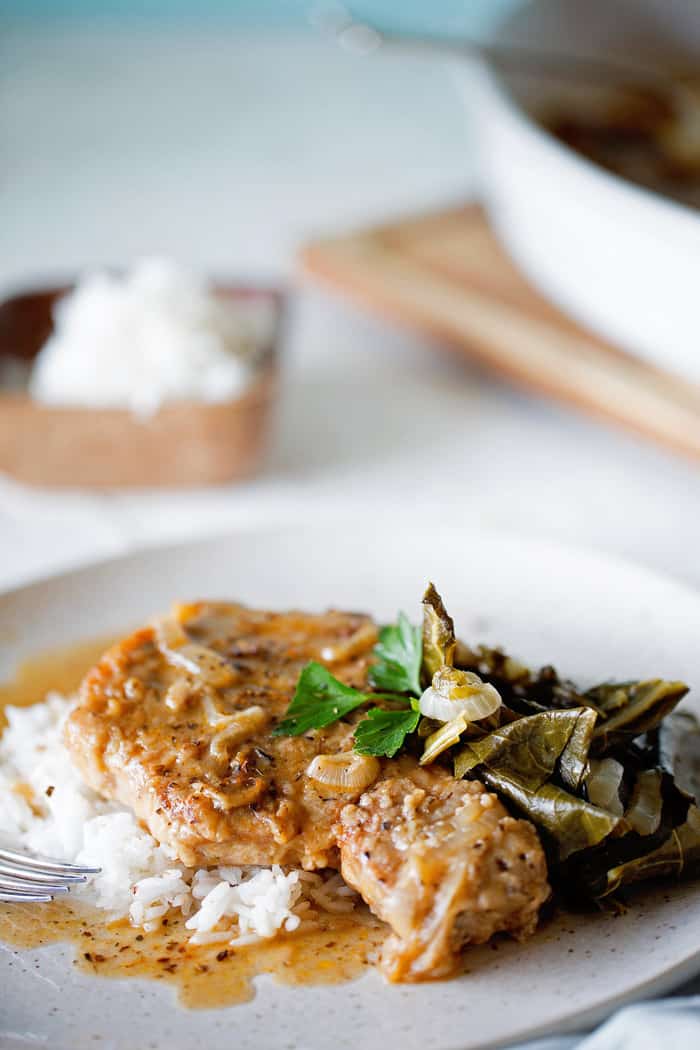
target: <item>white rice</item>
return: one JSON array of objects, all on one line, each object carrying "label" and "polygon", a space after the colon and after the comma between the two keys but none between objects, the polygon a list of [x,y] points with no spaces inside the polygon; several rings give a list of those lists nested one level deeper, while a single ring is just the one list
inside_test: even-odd
[{"label": "white rice", "polygon": [[59,301],[54,311],[54,331],[36,359],[30,379],[30,393],[36,400],[53,404],[83,405],[94,408],[127,407],[140,416],[151,416],[164,402],[185,399],[219,403],[238,396],[251,380],[257,354],[270,339],[272,320],[270,305],[261,301],[233,301],[216,296],[199,276],[165,259],[144,259],[122,277],[99,271],[84,275],[71,293]]},{"label": "white rice", "polygon": [[327,874],[259,867],[220,867],[193,871],[178,864],[174,853],[141,828],[130,811],[104,800],[83,784],[62,742],[62,728],[72,701],[53,692],[44,702],[25,708],[6,708],[9,725],[0,739],[0,839],[7,844],[65,860],[102,868],[78,893],[82,899],[108,912],[110,917],[129,915],[132,924],[148,931],[158,928],[169,913],[181,912],[193,943],[225,943],[236,947],[274,936],[279,930],[294,931],[313,908],[329,912],[352,911],[357,897],[337,873]]}]

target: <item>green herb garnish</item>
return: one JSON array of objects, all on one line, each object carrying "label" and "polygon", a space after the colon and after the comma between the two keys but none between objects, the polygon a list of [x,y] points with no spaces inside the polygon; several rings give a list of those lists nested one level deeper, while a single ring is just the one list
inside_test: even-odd
[{"label": "green herb garnish", "polygon": [[358,724],[354,736],[354,750],[359,754],[393,758],[404,744],[406,737],[416,730],[420,717],[417,703],[410,708],[402,710],[387,710],[374,707],[367,712],[367,717]]},{"label": "green herb garnish", "polygon": [[302,671],[285,718],[273,731],[274,736],[298,736],[310,730],[323,728],[339,720],[363,704],[382,699],[402,703],[401,710],[372,708],[356,728],[354,750],[362,754],[393,757],[403,745],[407,736],[416,730],[420,717],[417,701],[411,700],[411,707],[405,707],[408,692],[419,696],[422,650],[421,629],[412,626],[404,614],[400,614],[398,623],[381,629],[379,640],[373,651],[376,661],[370,672],[371,685],[382,692],[363,693],[342,683],[317,661],[307,664]]},{"label": "green herb garnish", "polygon": [[273,736],[298,736],[312,729],[322,728],[337,721],[369,700],[368,696],[361,692],[340,682],[319,662],[310,662],[303,668],[291,703],[287,711],[287,717],[273,729]]},{"label": "green herb garnish", "polygon": [[399,693],[410,693],[418,697],[422,694],[420,679],[422,657],[422,645],[421,628],[412,626],[406,616],[401,612],[397,624],[382,628],[379,635],[379,641],[373,651],[377,661],[371,668],[369,677],[372,685],[379,689]]}]

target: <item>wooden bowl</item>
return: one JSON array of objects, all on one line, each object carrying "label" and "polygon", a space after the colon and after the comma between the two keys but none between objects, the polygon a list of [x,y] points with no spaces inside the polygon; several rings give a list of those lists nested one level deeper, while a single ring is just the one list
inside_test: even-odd
[{"label": "wooden bowl", "polygon": [[[126,409],[98,409],[40,404],[24,392],[0,388],[0,470],[23,482],[44,486],[97,487],[166,487],[217,484],[249,477],[258,468],[265,450],[277,388],[279,339],[285,298],[279,290],[223,286],[216,293],[233,299],[269,301],[275,320],[273,336],[265,348],[256,377],[240,396],[227,402],[175,401],[164,404],[150,419],[140,419]],[[52,308],[57,299],[71,289],[69,285],[15,295],[0,304],[0,353],[31,361],[52,331]]]}]

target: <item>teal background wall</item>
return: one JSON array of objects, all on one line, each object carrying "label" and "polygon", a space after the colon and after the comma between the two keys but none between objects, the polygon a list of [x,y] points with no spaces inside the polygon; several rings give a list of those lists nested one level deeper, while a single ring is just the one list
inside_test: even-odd
[{"label": "teal background wall", "polygon": [[[0,14],[13,17],[65,18],[90,16],[166,18],[170,20],[186,17],[190,19],[225,18],[240,24],[285,27],[304,26],[308,12],[316,4],[303,0],[0,0]],[[425,30],[485,32],[505,13],[523,0],[400,0],[363,0],[345,5],[357,16],[372,19],[380,25],[394,26],[409,30]]]}]

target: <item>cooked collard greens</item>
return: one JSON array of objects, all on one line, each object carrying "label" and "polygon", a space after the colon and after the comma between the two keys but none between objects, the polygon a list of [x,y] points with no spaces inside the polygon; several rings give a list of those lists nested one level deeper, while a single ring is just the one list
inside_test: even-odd
[{"label": "cooked collard greens", "polygon": [[[381,630],[369,676],[371,690],[363,695],[340,684],[320,665],[310,665],[303,672],[288,717],[275,732],[289,735],[345,717],[356,707],[373,703],[355,729],[355,751],[392,758],[404,748],[421,755],[421,764],[451,763],[455,777],[481,780],[517,813],[536,824],[547,852],[551,882],[565,894],[602,900],[628,884],[656,877],[700,875],[700,810],[695,802],[700,785],[700,725],[691,714],[674,710],[689,689],[683,682],[658,679],[601,684],[582,691],[549,665],[534,672],[498,648],[470,647],[455,638],[454,623],[432,582],[424,594],[422,629],[411,626],[405,615]],[[489,689],[488,717],[478,717],[484,710],[473,697]],[[454,691],[445,690],[445,681],[456,681]]]}]

